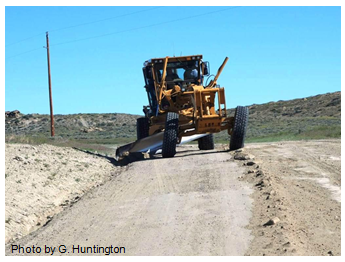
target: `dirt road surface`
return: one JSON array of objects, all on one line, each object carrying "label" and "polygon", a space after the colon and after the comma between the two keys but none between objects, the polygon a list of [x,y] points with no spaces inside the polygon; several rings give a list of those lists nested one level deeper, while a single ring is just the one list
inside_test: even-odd
[{"label": "dirt road surface", "polygon": [[246,183],[238,181],[237,176],[245,170],[232,161],[228,152],[214,150],[208,153],[199,151],[195,147],[187,146],[180,149],[174,158],[167,159],[159,158],[131,163],[127,170],[100,187],[87,194],[79,201],[56,217],[47,226],[14,244],[27,247],[33,245],[42,247],[47,246],[57,247],[64,244],[68,249],[69,255],[73,254],[73,246],[92,247],[96,245],[104,247],[111,246],[125,247],[125,255],[243,255],[247,249],[252,238],[249,230],[245,228],[251,216],[250,209],[252,201],[249,195],[253,192]]},{"label": "dirt road surface", "polygon": [[[253,215],[249,227],[255,237],[247,254],[252,255],[313,255],[324,256],[341,255],[341,140],[305,141],[247,144],[244,151],[255,155],[257,165],[248,167],[248,173],[242,179],[254,184],[255,191],[252,196],[255,201],[252,211]],[[270,226],[261,226],[275,217],[280,220],[277,224]],[[259,166],[258,170],[254,169]]]},{"label": "dirt road surface", "polygon": [[[156,158],[134,162],[124,167],[119,167],[101,157],[91,156],[93,160],[98,157],[105,174],[101,186],[94,187],[79,198],[77,202],[64,206],[63,211],[57,214],[42,227],[26,236],[12,240],[6,246],[6,255],[18,255],[18,252],[11,253],[11,245],[20,245],[24,247],[41,247],[43,256],[51,253],[44,254],[45,247],[55,247],[54,255],[81,255],[85,247],[90,247],[88,255],[105,255],[98,247],[125,247],[125,255],[323,255],[341,255],[341,179],[340,140],[324,140],[322,141],[307,141],[249,144],[240,152],[231,152],[225,151],[226,146],[220,145],[211,151],[199,151],[195,145],[187,145],[179,148],[176,157],[169,159]],[[5,225],[10,229],[16,223],[10,222]],[[108,165],[108,170],[103,166],[104,162]],[[97,168],[97,161],[92,165]],[[91,254],[95,250],[100,252]]]}]

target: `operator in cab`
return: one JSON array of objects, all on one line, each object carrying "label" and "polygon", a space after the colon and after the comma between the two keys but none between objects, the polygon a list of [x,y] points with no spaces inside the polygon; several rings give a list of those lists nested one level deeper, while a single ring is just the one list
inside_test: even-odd
[{"label": "operator in cab", "polygon": [[174,83],[173,81],[177,79],[181,79],[180,78],[173,70],[173,68],[167,68],[167,75],[165,79],[167,82],[167,88],[168,90],[173,88],[175,84]]},{"label": "operator in cab", "polygon": [[189,64],[186,68],[184,74],[184,80],[187,82],[196,84],[195,83],[197,82],[198,78],[198,72],[195,66],[191,64]]}]

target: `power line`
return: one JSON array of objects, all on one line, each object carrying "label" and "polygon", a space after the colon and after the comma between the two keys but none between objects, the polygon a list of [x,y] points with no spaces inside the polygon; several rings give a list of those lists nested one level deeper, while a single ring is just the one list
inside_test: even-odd
[{"label": "power line", "polygon": [[9,46],[25,41],[26,41],[31,39],[42,35],[46,33],[45,32],[38,34],[21,40],[20,40],[16,42],[15,42],[5,45],[6,46],[4,47]]},{"label": "power line", "polygon": [[54,32],[67,29],[78,27],[91,24],[105,21],[118,18],[127,16],[135,14],[149,11],[157,9],[163,7],[154,7],[154,8],[143,10],[138,11],[130,13],[117,16],[103,19],[90,22],[74,25],[66,27],[53,30],[48,31],[50,32]]},{"label": "power line", "polygon": [[[70,26],[56,29],[50,30],[48,31],[50,32],[54,32],[68,29],[82,26],[91,24],[105,21],[122,17],[129,16],[135,14],[149,11],[157,9],[163,7],[156,7],[148,9],[142,10],[141,10],[126,14],[124,14],[117,16],[103,19],[89,22],[75,25]],[[18,43],[26,41],[31,39],[45,34],[45,32],[43,32],[38,34],[27,38],[5,45],[5,46],[9,46],[14,45]]]},{"label": "power line", "polygon": [[[135,28],[124,30],[106,34],[90,37],[79,39],[63,42],[51,45],[50,46],[50,47],[55,46],[77,42],[92,39],[118,34],[142,29],[147,28],[153,27],[161,25],[189,19],[203,16],[224,11],[241,7],[242,6],[234,6],[236,7],[231,7],[219,10],[209,12],[201,14],[172,20],[163,22]],[[30,50],[13,56],[7,57],[7,59],[22,55],[28,53],[41,49],[42,48],[38,48],[36,49]],[[91,22],[89,23],[94,23],[92,22]],[[77,25],[75,26],[79,26],[79,25]]]},{"label": "power line", "polygon": [[18,56],[29,53],[33,52],[37,50],[41,50],[43,48],[37,48],[35,49],[34,49],[21,53],[8,57],[4,58],[7,59],[12,58]]},{"label": "power line", "polygon": [[213,11],[197,15],[187,17],[163,22],[135,28],[124,30],[106,34],[79,39],[63,42],[51,45],[52,46],[62,45],[65,44],[82,41],[97,38],[104,37],[106,36],[118,34],[131,31],[147,28],[161,25],[175,22],[189,19],[197,17],[203,16],[214,13],[222,12],[231,9],[238,8],[241,6],[235,6],[237,7],[232,7],[219,10],[215,11]]}]

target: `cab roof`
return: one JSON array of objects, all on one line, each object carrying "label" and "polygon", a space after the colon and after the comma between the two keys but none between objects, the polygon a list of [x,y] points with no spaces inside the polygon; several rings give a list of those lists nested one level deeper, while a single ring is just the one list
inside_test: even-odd
[{"label": "cab roof", "polygon": [[[169,62],[177,62],[184,61],[199,60],[203,58],[203,56],[201,55],[192,55],[190,56],[168,57],[169,58]],[[145,62],[144,64],[147,64],[152,63],[150,64],[159,63],[163,63],[165,58],[165,57],[163,58],[153,58],[146,61]]]}]

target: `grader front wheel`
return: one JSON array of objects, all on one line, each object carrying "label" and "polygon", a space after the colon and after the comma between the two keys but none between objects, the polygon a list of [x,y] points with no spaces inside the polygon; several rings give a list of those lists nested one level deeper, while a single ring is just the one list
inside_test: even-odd
[{"label": "grader front wheel", "polygon": [[162,153],[163,158],[167,158],[172,157],[176,154],[176,147],[178,135],[178,131],[179,125],[178,120],[179,122],[179,116],[177,113],[173,112],[168,112],[166,118],[165,129],[163,138]]},{"label": "grader front wheel", "polygon": [[234,126],[232,132],[232,134],[230,140],[230,149],[231,151],[239,149],[244,147],[244,143],[247,126],[248,121],[249,111],[247,107],[239,106],[236,109],[235,113]]}]

